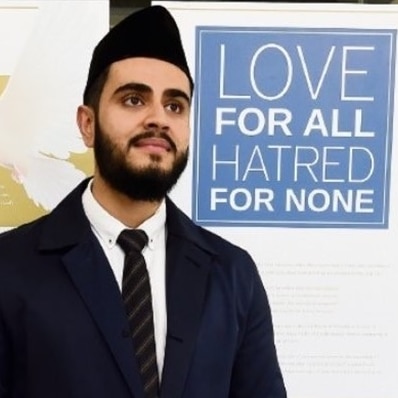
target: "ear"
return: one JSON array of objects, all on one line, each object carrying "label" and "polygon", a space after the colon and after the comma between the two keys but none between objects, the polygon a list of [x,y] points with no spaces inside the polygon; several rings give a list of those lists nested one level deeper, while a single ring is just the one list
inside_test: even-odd
[{"label": "ear", "polygon": [[95,123],[94,112],[92,108],[88,106],[84,105],[80,105],[77,110],[77,123],[84,142],[88,148],[92,148],[94,144],[95,127]]}]

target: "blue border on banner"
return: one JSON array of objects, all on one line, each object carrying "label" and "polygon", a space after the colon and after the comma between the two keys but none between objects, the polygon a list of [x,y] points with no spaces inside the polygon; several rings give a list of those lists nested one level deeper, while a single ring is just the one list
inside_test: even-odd
[{"label": "blue border on banner", "polygon": [[196,30],[196,83],[194,125],[192,217],[197,224],[205,226],[246,226],[336,228],[388,228],[391,154],[392,145],[397,31],[392,29],[281,28],[198,26]]}]

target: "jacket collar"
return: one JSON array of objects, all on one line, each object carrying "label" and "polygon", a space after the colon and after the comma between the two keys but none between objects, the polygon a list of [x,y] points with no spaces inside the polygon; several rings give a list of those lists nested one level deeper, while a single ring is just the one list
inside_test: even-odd
[{"label": "jacket collar", "polygon": [[[84,212],[82,205],[82,195],[90,180],[89,178],[83,181],[61,201],[59,205],[47,216],[44,225],[39,248],[42,250],[54,250],[76,245],[84,239],[91,230],[90,224]],[[216,254],[204,239],[198,227],[167,197],[166,200],[166,209],[167,217],[166,221],[168,233],[176,238],[189,242],[200,248],[210,254]]]},{"label": "jacket collar", "polygon": [[42,234],[40,238],[39,250],[52,250],[61,249],[74,246],[86,238],[87,234],[91,232],[90,224],[84,212],[82,205],[82,195],[89,182],[88,178],[79,184],[74,190],[70,192],[50,214],[45,217]]}]

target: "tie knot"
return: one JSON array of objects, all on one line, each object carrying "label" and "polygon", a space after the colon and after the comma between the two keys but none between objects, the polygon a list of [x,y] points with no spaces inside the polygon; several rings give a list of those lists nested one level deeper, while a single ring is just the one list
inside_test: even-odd
[{"label": "tie knot", "polygon": [[126,254],[132,251],[141,252],[142,250],[148,242],[148,237],[144,230],[136,229],[124,229],[120,234],[117,240],[118,243]]}]

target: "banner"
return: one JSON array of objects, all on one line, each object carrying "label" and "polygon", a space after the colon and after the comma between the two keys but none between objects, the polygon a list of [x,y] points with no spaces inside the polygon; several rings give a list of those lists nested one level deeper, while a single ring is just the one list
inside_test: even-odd
[{"label": "banner", "polygon": [[231,223],[287,226],[388,227],[389,176],[392,135],[392,117],[396,31],[384,29],[314,29],[197,27],[196,36],[197,50],[200,55],[196,62],[199,71],[194,162],[194,218],[203,225],[227,225]]},{"label": "banner", "polygon": [[246,248],[256,261],[269,297],[274,318],[277,349],[290,398],[396,398],[398,359],[398,318],[396,313],[398,269],[395,265],[398,214],[397,139],[393,136],[397,126],[397,49],[398,5],[343,4],[156,2],[165,5],[177,19],[195,81],[195,90],[190,161],[188,169],[171,195],[178,205],[199,224]]},{"label": "banner", "polygon": [[92,170],[91,154],[86,150],[75,122],[77,107],[81,102],[92,51],[98,41],[109,28],[109,2],[105,0],[79,1],[74,0],[46,1],[0,0],[0,227],[0,231],[27,222],[49,211],[80,181]]}]

